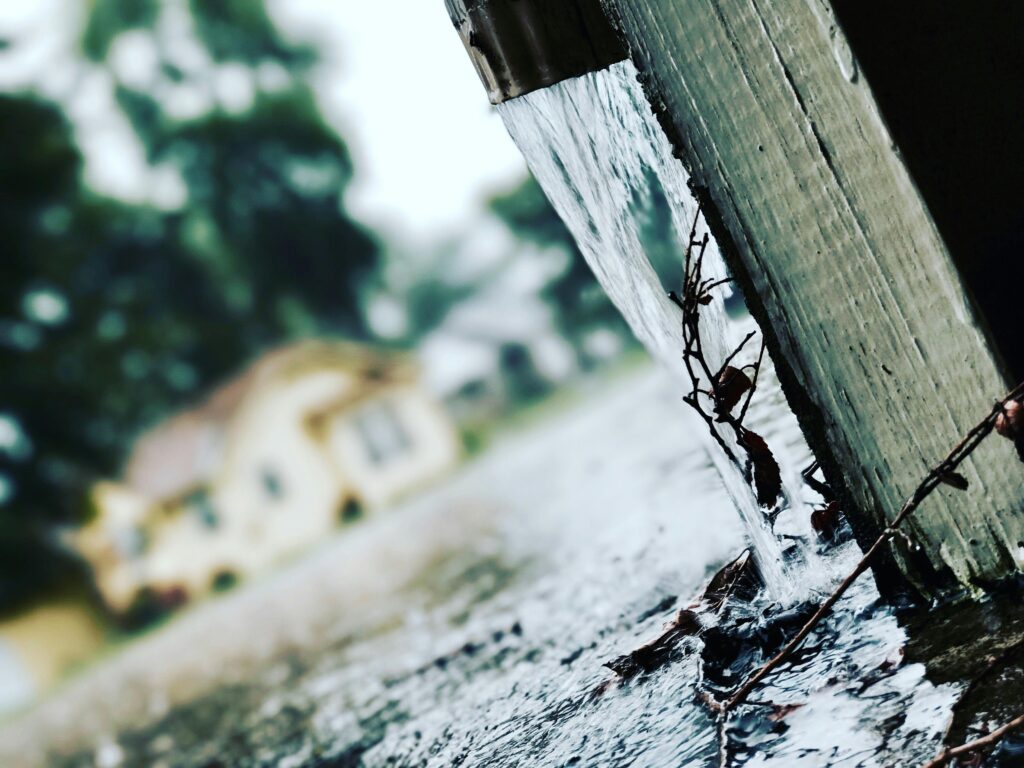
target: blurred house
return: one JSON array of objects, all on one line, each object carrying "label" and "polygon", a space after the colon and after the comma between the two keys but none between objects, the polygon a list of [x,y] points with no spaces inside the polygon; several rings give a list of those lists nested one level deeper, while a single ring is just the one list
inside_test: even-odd
[{"label": "blurred house", "polygon": [[122,482],[101,482],[92,489],[96,517],[74,535],[74,545],[92,567],[96,589],[109,608],[120,615],[140,606],[166,608],[259,569],[324,537],[334,526],[386,504],[454,467],[462,450],[457,433],[443,408],[420,386],[417,366],[407,357],[344,341],[306,341],[266,354],[241,375],[218,389],[200,406],[164,422],[138,440],[127,463]]}]

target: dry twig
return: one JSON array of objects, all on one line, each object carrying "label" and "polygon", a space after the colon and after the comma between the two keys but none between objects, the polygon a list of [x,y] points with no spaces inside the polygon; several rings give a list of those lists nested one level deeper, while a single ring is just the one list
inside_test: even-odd
[{"label": "dry twig", "polygon": [[943,481],[945,475],[956,470],[960,465],[992,431],[1006,404],[1024,395],[1024,381],[997,403],[986,417],[973,427],[949,454],[929,472],[887,527],[867,551],[851,572],[782,650],[750,676],[722,706],[727,711],[737,707],[754,688],[789,657],[852,585],[870,566],[874,558],[897,533],[899,527]]},{"label": "dry twig", "polygon": [[994,746],[1008,734],[1024,725],[1024,715],[1020,715],[987,735],[953,748],[946,748],[921,768],[940,768],[956,758],[976,751]]},{"label": "dry twig", "polygon": [[[942,483],[966,490],[967,482],[956,470],[993,430],[1014,440],[1024,460],[1024,419],[1020,418],[1024,386],[1022,382],[995,404],[989,413],[967,433],[942,461],[932,468],[850,573],[782,649],[753,673],[723,702],[704,692],[702,699],[718,714],[719,730],[724,735],[728,713],[744,702],[752,691],[791,656],[846,592],[871,565],[875,557],[897,535],[906,536],[899,528]],[[751,366],[753,373],[740,414],[734,417],[730,411],[737,400],[723,397],[723,387],[732,385],[731,395],[735,394],[735,381],[722,381],[730,363],[754,334],[748,334],[714,374],[704,355],[700,331],[700,309],[712,301],[709,291],[728,280],[701,280],[701,270],[709,236],[697,239],[696,232],[700,214],[699,209],[693,223],[685,256],[682,297],[670,293],[670,297],[681,309],[684,346],[682,357],[693,388],[683,399],[706,423],[712,436],[734,464],[741,466],[736,454],[718,431],[715,424],[724,423],[731,427],[738,443],[747,453],[753,464],[756,478],[758,456],[774,465],[774,460],[760,436],[746,429],[743,424],[757,381],[764,354],[764,340],[756,363]],[[995,744],[1003,735],[1024,724],[1023,714],[987,736],[955,748],[947,748],[925,768],[936,768],[956,757]],[[710,397],[718,406],[726,399],[727,408],[715,407],[715,417],[704,408],[700,396]],[[770,501],[756,482],[760,503],[767,505]],[[722,740],[720,759],[728,762],[727,744]],[[706,389],[701,386],[701,376],[709,382]]]},{"label": "dry twig", "polygon": [[[698,209],[693,221],[685,254],[682,294],[670,293],[669,298],[682,310],[683,362],[691,383],[691,391],[682,398],[705,422],[711,435],[731,462],[754,481],[759,503],[766,508],[773,506],[781,492],[781,476],[773,454],[761,437],[747,428],[744,423],[764,358],[765,346],[763,336],[756,362],[737,368],[730,365],[756,334],[750,331],[714,371],[705,354],[700,326],[701,308],[710,304],[713,298],[711,291],[732,280],[728,279],[702,279],[703,260],[709,243],[708,234],[698,239],[697,232],[700,214]],[[720,424],[731,429],[736,445],[745,452],[748,462],[746,467],[734,448],[719,431]],[[738,416],[732,412],[741,399],[743,403]],[[707,408],[702,398],[710,399],[711,407]],[[752,376],[747,378],[746,369],[752,369]]]}]

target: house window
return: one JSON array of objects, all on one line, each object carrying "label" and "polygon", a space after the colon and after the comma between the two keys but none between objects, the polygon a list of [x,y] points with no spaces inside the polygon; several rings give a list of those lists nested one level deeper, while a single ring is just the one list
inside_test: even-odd
[{"label": "house window", "polygon": [[208,494],[205,490],[200,490],[192,493],[185,500],[185,504],[186,508],[191,514],[195,515],[204,528],[212,530],[219,528],[219,518]]},{"label": "house window", "polygon": [[356,498],[349,498],[340,506],[339,516],[341,523],[351,523],[356,521],[363,516],[363,506]]},{"label": "house window", "polygon": [[412,446],[410,437],[398,418],[394,408],[387,402],[377,402],[363,408],[353,417],[353,421],[370,461],[376,465],[384,465],[409,452]]},{"label": "house window", "polygon": [[273,500],[278,500],[284,497],[285,493],[283,481],[278,473],[274,470],[270,468],[265,468],[260,472],[260,477],[263,489],[267,497]]}]

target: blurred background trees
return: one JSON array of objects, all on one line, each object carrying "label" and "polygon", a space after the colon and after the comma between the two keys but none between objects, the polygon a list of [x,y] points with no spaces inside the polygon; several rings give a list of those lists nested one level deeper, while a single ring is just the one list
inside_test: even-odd
[{"label": "blurred background trees", "polygon": [[[192,402],[267,348],[307,335],[333,335],[434,349],[452,368],[451,349],[470,347],[477,359],[492,359],[479,350],[493,345],[495,367],[522,379],[508,393],[544,393],[565,370],[588,369],[627,343],[627,329],[590,274],[567,231],[532,178],[494,196],[487,204],[491,230],[503,230],[499,257],[481,260],[473,242],[425,244],[421,252],[398,251],[347,213],[344,199],[355,170],[345,142],[323,116],[309,82],[318,51],[281,35],[261,0],[92,0],[78,39],[77,74],[103,72],[154,185],[146,199],[114,199],[89,188],[78,129],[66,105],[29,92],[0,94],[0,229],[4,244],[0,312],[0,610],[10,608],[74,573],[55,532],[88,516],[85,491],[98,478],[115,477],[135,437],[161,419]],[[561,335],[575,360],[559,360],[552,334]],[[398,321],[375,323],[375,306],[399,315]],[[468,378],[452,380],[466,391],[482,385]]]},{"label": "blurred background trees", "polygon": [[114,475],[135,434],[228,374],[266,347],[303,334],[328,333],[365,338],[362,292],[375,273],[380,251],[376,240],[345,213],[342,197],[354,171],[344,142],[324,120],[302,75],[315,59],[312,49],[283,41],[259,1],[191,2],[186,17],[149,0],[98,0],[81,37],[84,59],[112,71],[118,100],[153,166],[170,175],[179,198],[162,207],[104,199],[86,188],[74,128],[59,106],[26,94],[0,96],[0,160],[3,177],[0,219],[5,251],[0,294],[0,604],[5,606],[53,581],[66,567],[53,536],[54,523],[72,523],[85,515],[82,490],[97,477]]},{"label": "blurred background trees", "polygon": [[598,333],[614,333],[623,342],[632,340],[628,326],[596,281],[565,224],[559,217],[534,178],[530,175],[516,187],[492,198],[488,203],[494,214],[522,239],[555,252],[561,256],[564,266],[545,287],[543,294],[547,301],[558,308],[557,320],[560,332],[572,345],[581,364],[587,366],[592,363],[593,352],[588,349],[588,340]]}]

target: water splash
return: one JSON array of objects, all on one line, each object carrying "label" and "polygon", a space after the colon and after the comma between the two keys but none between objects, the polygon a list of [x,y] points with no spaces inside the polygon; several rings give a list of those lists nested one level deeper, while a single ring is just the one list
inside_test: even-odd
[{"label": "water splash", "polygon": [[[649,108],[632,64],[624,61],[600,72],[588,74],[502,104],[498,108],[507,128],[551,202],[573,234],[591,268],[640,339],[655,357],[682,373],[680,353],[680,311],[666,297],[667,290],[679,290],[682,282],[681,254],[698,207],[687,186],[688,179]],[[712,244],[707,259],[708,276],[726,274],[716,248]],[[709,321],[719,326],[725,321],[718,301],[707,314]],[[721,339],[720,328],[710,328],[709,336]],[[666,226],[655,225],[667,218]]]},{"label": "water splash", "polygon": [[[669,290],[679,290],[682,282],[682,258],[698,208],[688,186],[688,177],[652,113],[631,62],[625,61],[510,101],[498,107],[507,128],[550,201],[569,228],[598,279],[644,346],[683,381],[681,313],[666,295]],[[742,473],[718,455],[717,447],[709,445],[709,451],[746,526],[771,597],[784,601],[791,596],[793,580],[787,577],[782,547],[768,526]],[[720,296],[702,312],[706,354],[713,366],[724,360],[734,341]],[[724,277],[727,270],[713,241],[705,254],[705,277]],[[694,418],[687,424],[702,433],[705,427]],[[707,231],[706,221],[698,219],[698,234]]]}]

